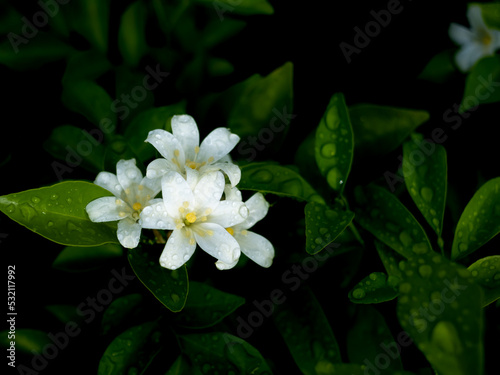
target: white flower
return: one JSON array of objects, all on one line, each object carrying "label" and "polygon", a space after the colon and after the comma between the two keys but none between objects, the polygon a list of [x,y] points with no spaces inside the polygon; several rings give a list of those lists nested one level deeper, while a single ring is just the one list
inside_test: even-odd
[{"label": "white flower", "polygon": [[[274,248],[270,241],[260,235],[247,230],[252,227],[259,221],[267,215],[269,204],[261,193],[256,193],[246,201],[245,204],[249,211],[248,217],[241,223],[226,228],[227,231],[232,234],[239,245],[242,253],[261,266],[266,268],[271,265],[274,257]],[[227,185],[225,190],[226,200],[242,202],[241,192],[237,189]],[[234,267],[238,261],[228,263],[220,259],[215,265],[220,269],[228,269]]]},{"label": "white flower", "polygon": [[193,118],[188,115],[176,115],[171,119],[172,133],[159,129],[154,130],[149,133],[146,141],[152,144],[163,157],[150,163],[147,168],[147,176],[151,178],[158,178],[170,171],[175,171],[186,177],[186,169],[198,170],[202,174],[213,171],[222,170],[228,177],[233,187],[237,184],[241,177],[240,167],[232,163],[228,154],[240,140],[239,136],[230,132],[227,128],[216,128],[204,139],[200,145],[198,128]]},{"label": "white flower", "polygon": [[488,28],[483,20],[481,8],[476,5],[468,7],[467,15],[471,28],[469,29],[461,25],[454,23],[450,24],[449,35],[454,42],[461,46],[455,57],[456,63],[460,70],[464,72],[468,71],[475,63],[484,57],[493,55],[496,49],[500,48],[500,31]]},{"label": "white flower", "polygon": [[240,248],[237,241],[225,228],[231,227],[244,221],[248,216],[248,210],[243,202],[229,201],[221,201],[225,183],[223,174],[219,171],[208,172],[198,179],[197,172],[187,170],[186,179],[175,171],[168,171],[162,179],[163,200],[145,208],[141,213],[140,222],[143,228],[173,230],[160,257],[160,265],[171,270],[179,268],[189,260],[194,252],[197,244],[206,252],[214,257],[227,263],[232,263],[238,260],[240,255]]},{"label": "white flower", "polygon": [[106,222],[119,220],[118,224],[117,235],[118,239],[122,246],[129,248],[135,248],[139,242],[141,231],[141,227],[138,222],[139,216],[141,211],[150,204],[154,203],[157,200],[151,200],[160,192],[160,186],[159,181],[152,180],[146,177],[143,178],[142,173],[136,165],[135,159],[121,160],[117,163],[117,171],[116,175],[108,172],[99,172],[94,183],[106,189],[115,195],[112,197],[103,197],[92,201],[85,207],[91,221],[96,222]]}]

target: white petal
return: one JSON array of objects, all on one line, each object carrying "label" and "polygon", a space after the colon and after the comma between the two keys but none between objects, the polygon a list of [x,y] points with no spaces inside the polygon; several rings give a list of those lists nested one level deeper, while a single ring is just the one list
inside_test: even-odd
[{"label": "white petal", "polygon": [[232,185],[225,185],[224,192],[225,198],[226,200],[237,201],[242,201],[242,195],[240,191],[235,187],[230,186]]},{"label": "white petal", "polygon": [[196,224],[192,225],[193,230],[196,241],[201,248],[210,255],[225,263],[232,263],[239,258],[241,252],[238,243],[233,236],[228,233],[224,228],[217,224],[209,223]]},{"label": "white petal", "polygon": [[466,72],[470,70],[475,63],[483,57],[483,50],[481,45],[473,43],[475,44],[470,44],[462,48],[456,53],[455,57],[455,61],[458,67],[462,72]]},{"label": "white petal", "polygon": [[272,263],[274,256],[274,248],[270,241],[264,237],[260,235],[250,231],[244,231],[243,234],[240,232],[235,232],[234,235],[235,238],[238,242],[243,253],[256,263],[265,268],[269,267]]},{"label": "white petal", "polygon": [[100,172],[97,176],[94,182],[95,184],[104,188],[112,193],[117,197],[121,197],[123,193],[123,189],[118,180],[116,175],[109,172]]},{"label": "white petal", "polygon": [[473,33],[470,30],[463,26],[455,23],[451,23],[449,29],[449,35],[452,40],[456,43],[460,45],[462,45],[470,43],[473,41],[474,37]]},{"label": "white petal", "polygon": [[154,198],[161,190],[161,178],[151,178],[145,177],[140,181],[140,186],[142,186],[147,189],[149,191],[145,194],[149,194],[151,198]]},{"label": "white petal", "polygon": [[222,173],[217,171],[218,172],[210,172],[202,176],[198,182],[194,190],[195,208],[196,206],[197,211],[202,211],[207,209],[214,210],[220,202],[224,188],[225,184],[224,179]]},{"label": "white petal", "polygon": [[200,173],[198,170],[189,168],[186,168],[186,180],[192,191],[193,190],[194,190],[201,176],[200,177]]},{"label": "white petal", "polygon": [[266,216],[269,208],[269,204],[261,193],[256,193],[246,201],[245,204],[249,211],[249,214],[245,221],[238,226],[245,229],[251,228],[259,221]]},{"label": "white petal", "polygon": [[175,136],[168,132],[162,129],[155,129],[157,130],[150,131],[146,140],[148,142],[152,144],[167,161],[167,162],[171,164],[171,169],[175,169],[178,168],[180,172],[184,168],[185,160],[184,150],[179,140]]},{"label": "white petal", "polygon": [[162,200],[158,202],[146,207],[141,211],[140,216],[139,223],[142,228],[155,229],[160,229],[171,230],[176,228],[175,219],[169,215]]},{"label": "white petal", "polygon": [[186,160],[190,160],[193,161],[195,157],[195,147],[199,146],[199,131],[197,125],[195,121],[191,116],[187,115],[174,115],[171,121],[172,127],[172,133],[178,140],[182,145],[185,155]]},{"label": "white petal", "polygon": [[243,202],[225,200],[220,202],[212,213],[208,217],[208,222],[218,224],[225,228],[231,227],[235,225],[239,224],[245,221],[249,214],[249,210]]},{"label": "white petal", "polygon": [[230,269],[235,267],[239,260],[239,259],[231,263],[225,263],[221,261],[220,260],[215,263],[216,267],[220,270],[225,270]]},{"label": "white petal", "polygon": [[123,247],[132,249],[137,247],[140,239],[141,229],[141,225],[137,223],[133,219],[128,218],[119,221],[118,224],[117,236],[120,243]]},{"label": "white petal", "polygon": [[189,211],[194,211],[195,207],[195,200],[192,191],[187,182],[179,173],[170,171],[162,179],[162,194],[165,206],[166,209],[170,216],[175,218],[179,216],[179,208],[182,207]]},{"label": "white petal", "polygon": [[178,171],[178,168],[174,164],[163,158],[159,158],[152,161],[147,167],[146,176],[151,179],[156,179],[160,178],[170,171]]},{"label": "white petal", "polygon": [[478,5],[469,6],[469,7],[467,11],[467,17],[472,30],[476,30],[487,29],[487,27],[483,19],[481,7],[477,6]]},{"label": "white petal", "polygon": [[202,141],[197,161],[199,162],[208,161],[212,156],[213,158],[211,162],[215,162],[224,157],[232,150],[239,141],[240,137],[233,133],[231,133],[229,129],[225,128],[216,128]]},{"label": "white petal", "polygon": [[115,197],[102,197],[88,203],[86,207],[87,212],[91,221],[96,222],[103,222],[114,221],[122,219],[131,215],[132,211],[128,204],[122,200]]},{"label": "white petal", "polygon": [[191,258],[196,248],[196,243],[190,230],[184,228],[174,230],[169,238],[165,247],[160,257],[160,266],[173,270],[174,270],[182,266]]},{"label": "white petal", "polygon": [[123,189],[127,189],[133,186],[139,185],[143,178],[142,174],[140,170],[136,165],[135,159],[131,159],[129,160],[122,160],[118,161],[117,166],[117,178],[119,182]]},{"label": "white petal", "polygon": [[241,178],[241,170],[239,166],[235,164],[229,163],[220,163],[218,162],[213,164],[209,164],[201,168],[200,167],[200,172],[205,173],[212,171],[222,170],[228,177],[231,183],[232,187],[236,186],[239,182]]}]

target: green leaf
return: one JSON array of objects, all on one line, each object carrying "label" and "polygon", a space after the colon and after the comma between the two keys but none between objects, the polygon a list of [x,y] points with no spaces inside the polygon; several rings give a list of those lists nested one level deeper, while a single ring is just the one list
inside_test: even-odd
[{"label": "green leaf", "polygon": [[274,10],[267,0],[214,0],[194,0],[199,4],[213,8],[216,11],[220,21],[225,21],[225,12],[245,15],[255,15],[259,14],[270,15],[274,13]]},{"label": "green leaf", "polygon": [[71,125],[64,125],[54,129],[49,137],[44,144],[44,148],[53,156],[61,160],[64,160],[68,166],[75,167],[80,166],[96,174],[104,169],[105,148],[102,144],[103,134],[99,133],[101,139],[99,141],[87,131]]},{"label": "green leaf", "polygon": [[31,69],[36,69],[47,63],[62,59],[69,55],[72,51],[72,47],[46,33],[39,31],[32,39],[26,39],[21,35],[13,34],[9,34],[8,40],[0,44],[0,63],[12,69],[21,71]]},{"label": "green leaf", "polygon": [[346,228],[352,221],[354,217],[353,212],[336,209],[332,209],[326,205],[315,202],[308,202],[305,207],[306,239],[306,251],[310,254],[315,254],[324,249],[327,245],[335,240]]},{"label": "green leaf", "polygon": [[315,142],[315,159],[322,175],[325,176],[328,183],[333,189],[341,194],[343,190],[351,168],[354,142],[352,129],[348,111],[343,94],[337,92],[331,98],[327,108],[317,128]]},{"label": "green leaf", "polygon": [[213,57],[208,59],[207,64],[207,70],[210,75],[216,77],[222,76],[230,74],[234,71],[234,66],[228,60],[221,58],[217,58]]},{"label": "green leaf", "polygon": [[500,298],[500,255],[493,255],[495,256],[490,256],[480,259],[468,267],[468,268],[476,283],[482,286],[484,293],[483,307],[486,306]]},{"label": "green leaf", "polygon": [[443,146],[426,141],[421,135],[414,134],[411,141],[405,142],[403,146],[403,162],[402,167],[407,188],[410,195],[420,211],[439,237],[441,238],[447,191],[447,158],[446,151]]},{"label": "green leaf", "polygon": [[400,345],[393,337],[390,330],[381,313],[376,309],[368,305],[361,305],[358,309],[355,322],[349,331],[347,337],[347,350],[349,361],[356,363],[376,363],[376,359],[382,353],[390,355],[391,359],[386,368],[388,370],[403,370],[400,355]]},{"label": "green leaf", "polygon": [[193,371],[190,365],[184,357],[183,355],[179,355],[175,361],[165,375],[176,375],[193,374]]},{"label": "green leaf", "polygon": [[110,0],[85,0],[85,1],[71,2],[71,21],[70,23],[74,30],[76,31],[87,39],[93,47],[103,54],[106,54],[108,50],[109,16],[110,10]]},{"label": "green leaf", "polygon": [[53,262],[52,267],[64,271],[71,272],[88,271],[100,266],[105,262],[111,259],[121,257],[123,253],[123,248],[117,244],[106,244],[101,246],[89,247],[66,247],[61,251]]},{"label": "green leaf", "polygon": [[459,259],[475,251],[486,243],[500,232],[500,176],[490,180],[480,187],[466,206],[460,218],[456,228],[452,249],[452,259]]},{"label": "green leaf", "polygon": [[457,375],[482,374],[484,365],[482,333],[483,329],[482,296],[481,288],[475,282],[469,271],[460,265],[449,261],[437,253],[433,255],[417,256],[402,263],[403,281],[399,286],[400,296],[398,300],[397,313],[401,326],[410,336],[439,375]]},{"label": "green leaf", "polygon": [[496,29],[500,29],[500,4],[496,2],[490,2],[486,3],[469,3],[468,5],[469,7],[474,6],[479,6],[482,11],[482,16],[485,23],[488,27]]},{"label": "green leaf", "polygon": [[84,116],[93,124],[106,129],[115,127],[117,122],[116,113],[113,109],[114,107],[111,98],[104,88],[92,81],[85,80],[79,81],[72,81],[67,84],[63,85],[62,101],[67,108]]},{"label": "green leaf", "polygon": [[281,196],[289,197],[304,201],[324,203],[324,199],[316,193],[314,189],[295,171],[287,167],[276,164],[265,162],[253,163],[241,167],[241,180],[237,187],[242,190],[249,190],[275,194]]},{"label": "green leaf", "polygon": [[116,298],[103,313],[101,324],[102,333],[106,334],[114,328],[120,327],[126,319],[139,311],[141,307],[142,297],[139,293],[135,293]]},{"label": "green leaf", "polygon": [[359,206],[355,211],[355,218],[357,222],[381,241],[406,258],[410,258],[416,255],[427,253],[432,249],[427,236],[425,232],[418,222],[402,203],[392,194],[385,189],[375,185],[370,185],[364,188],[359,188],[355,190],[356,199]]},{"label": "green leaf", "polygon": [[206,26],[203,31],[201,35],[203,44],[207,50],[216,46],[227,40],[238,33],[246,26],[246,22],[239,20],[231,19],[229,18],[224,21],[226,22],[221,22],[215,19]]},{"label": "green leaf", "polygon": [[245,299],[241,297],[221,291],[203,283],[191,281],[189,287],[189,294],[182,313],[176,316],[176,320],[179,325],[192,328],[204,328],[212,326],[221,321],[245,303]]},{"label": "green leaf", "polygon": [[397,298],[398,292],[396,288],[400,280],[396,277],[388,278],[386,274],[382,272],[373,272],[362,280],[352,288],[348,295],[351,302],[361,304],[368,304],[385,302]]},{"label": "green leaf", "polygon": [[13,220],[40,235],[54,242],[68,246],[97,246],[109,243],[118,243],[115,224],[95,223],[91,222],[85,210],[86,205],[95,199],[105,196],[112,196],[110,192],[94,184],[83,181],[65,181],[54,185],[7,195],[0,197],[0,210]]},{"label": "green leaf", "polygon": [[53,304],[55,305],[48,305],[44,308],[53,315],[57,319],[62,323],[66,324],[72,322],[78,325],[83,324],[84,320],[80,314],[80,310],[76,307],[71,305]]},{"label": "green leaf", "polygon": [[118,47],[126,63],[131,66],[137,66],[143,56],[148,49],[145,36],[145,28],[147,13],[147,7],[143,2],[135,1],[126,9],[121,18],[121,21],[118,32]]},{"label": "green leaf", "polygon": [[205,373],[215,373],[228,374],[232,372],[236,374],[264,374],[268,375],[272,373],[264,358],[255,348],[245,341],[228,333],[218,332],[210,333],[182,335],[178,336],[183,353],[188,357],[193,365]]},{"label": "green leaf", "polygon": [[496,55],[489,57],[485,57],[478,61],[467,76],[464,93],[459,111],[462,113],[481,104],[492,103],[500,101],[500,91],[498,88],[500,77],[500,56]]},{"label": "green leaf", "polygon": [[159,261],[159,255],[149,249],[143,249],[138,247],[128,251],[128,259],[133,270],[145,287],[152,292],[157,299],[170,310],[174,312],[178,312],[182,310],[186,302],[189,287],[187,271],[185,265],[176,270],[170,270],[160,266]]},{"label": "green leaf", "polygon": [[397,148],[410,133],[429,119],[429,113],[422,110],[405,109],[371,104],[358,104],[349,107],[349,113],[354,134],[355,146],[355,154],[358,156],[372,156],[385,154]]},{"label": "green leaf", "polygon": [[380,241],[376,240],[374,242],[375,247],[384,266],[389,276],[388,281],[391,285],[395,285],[402,277],[401,271],[399,268],[399,264],[404,258],[393,250]]},{"label": "green leaf", "polygon": [[180,102],[175,104],[167,106],[149,109],[140,113],[132,119],[125,131],[124,136],[128,144],[141,161],[145,161],[151,159],[155,156],[155,148],[145,142],[149,132],[156,129],[164,129],[171,132],[171,118],[175,115],[185,114],[185,102]]},{"label": "green leaf", "polygon": [[[47,333],[39,330],[31,329],[24,329],[16,327],[15,332],[15,348],[21,352],[28,354],[33,355],[33,351],[40,354],[42,353],[45,346],[53,343],[48,337]],[[0,332],[0,345],[4,348],[10,348],[10,341],[14,341],[8,338],[10,330],[9,332],[8,330]]]},{"label": "green leaf", "polygon": [[315,375],[317,368],[327,368],[332,364],[341,363],[341,358],[340,351],[335,337],[332,331],[327,318],[324,313],[319,303],[312,292],[307,289],[296,291],[293,298],[288,298],[285,304],[281,305],[273,315],[274,322],[279,332],[283,338],[296,364],[305,375]]},{"label": "green leaf", "polygon": [[66,67],[62,79],[63,86],[70,85],[75,82],[85,80],[92,81],[98,78],[111,69],[112,65],[105,56],[94,50],[87,50],[85,51],[75,51],[68,57]]},{"label": "green leaf", "polygon": [[148,345],[148,341],[152,341],[151,335],[153,331],[158,325],[154,322],[148,322],[130,328],[125,331],[116,337],[106,349],[99,363],[98,371],[98,375],[116,375],[127,374],[127,370],[141,359],[143,348]]},{"label": "green leaf", "polygon": [[446,50],[439,53],[432,58],[421,73],[418,78],[438,83],[443,83],[450,78],[450,77],[456,70],[454,62],[454,55],[457,50],[453,49],[451,50]]}]

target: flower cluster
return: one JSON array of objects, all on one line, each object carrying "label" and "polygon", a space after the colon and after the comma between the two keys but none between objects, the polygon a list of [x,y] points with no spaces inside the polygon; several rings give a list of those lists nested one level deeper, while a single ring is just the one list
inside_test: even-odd
[{"label": "flower cluster", "polygon": [[[172,117],[172,133],[161,129],[151,131],[145,140],[157,149],[162,157],[153,161],[147,167],[144,178],[134,159],[117,162],[117,173],[100,172],[94,183],[111,192],[115,196],[98,198],[87,205],[86,209],[90,219],[94,222],[118,221],[117,237],[122,246],[134,249],[139,243],[142,228],[171,231],[160,259],[161,266],[173,270],[179,268],[191,258],[197,245],[216,259],[217,268],[223,270],[232,268],[236,265],[242,252],[259,265],[269,268],[274,256],[274,248],[266,238],[248,230],[267,214],[269,205],[261,193],[256,193],[244,203],[241,193],[236,187],[241,177],[240,168],[232,162],[229,153],[239,141],[239,137],[226,128],[216,128],[200,144],[198,126],[189,114]],[[161,190],[163,198],[154,198]],[[229,181],[226,185],[225,175]]]}]

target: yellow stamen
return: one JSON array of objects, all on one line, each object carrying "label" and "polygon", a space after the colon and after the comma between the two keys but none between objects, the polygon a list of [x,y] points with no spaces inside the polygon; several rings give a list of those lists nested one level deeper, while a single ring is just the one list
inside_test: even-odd
[{"label": "yellow stamen", "polygon": [[189,243],[190,245],[194,245],[196,242],[194,238],[190,238]]},{"label": "yellow stamen", "polygon": [[133,204],[132,208],[136,211],[138,211],[142,209],[142,207],[141,203],[137,202]]},{"label": "yellow stamen", "polygon": [[186,215],[186,219],[188,222],[192,224],[192,223],[196,222],[196,216],[194,212],[191,212]]},{"label": "yellow stamen", "polygon": [[174,155],[175,157],[179,157],[180,153],[181,152],[177,149],[174,150]]},{"label": "yellow stamen", "polygon": [[116,206],[117,205],[121,205],[122,203],[122,201],[118,199],[116,200],[115,201]]},{"label": "yellow stamen", "polygon": [[119,213],[120,218],[121,217],[125,217],[126,215],[126,213],[122,211],[120,212]]},{"label": "yellow stamen", "polygon": [[227,230],[227,231],[230,235],[234,235],[234,229],[230,227],[229,227],[225,229]]},{"label": "yellow stamen", "polygon": [[179,209],[178,209],[180,213],[184,213],[185,212],[185,208],[183,207],[179,207]]},{"label": "yellow stamen", "polygon": [[242,229],[241,234],[246,236],[248,233],[248,231],[247,230],[243,230]]},{"label": "yellow stamen", "polygon": [[138,185],[138,190],[141,191],[145,188],[144,187],[143,185]]},{"label": "yellow stamen", "polygon": [[208,163],[212,163],[214,161],[214,157],[212,156],[208,158]]},{"label": "yellow stamen", "polygon": [[188,208],[189,206],[189,202],[188,201],[184,201],[183,204],[183,206],[184,208]]},{"label": "yellow stamen", "polygon": [[197,168],[197,163],[193,162],[191,162],[187,164],[188,166],[189,167],[194,170],[195,169]]},{"label": "yellow stamen", "polygon": [[213,236],[214,232],[211,230],[207,230],[206,232],[209,236]]},{"label": "yellow stamen", "polygon": [[203,222],[207,221],[207,217],[205,216],[203,216],[199,219]]}]

